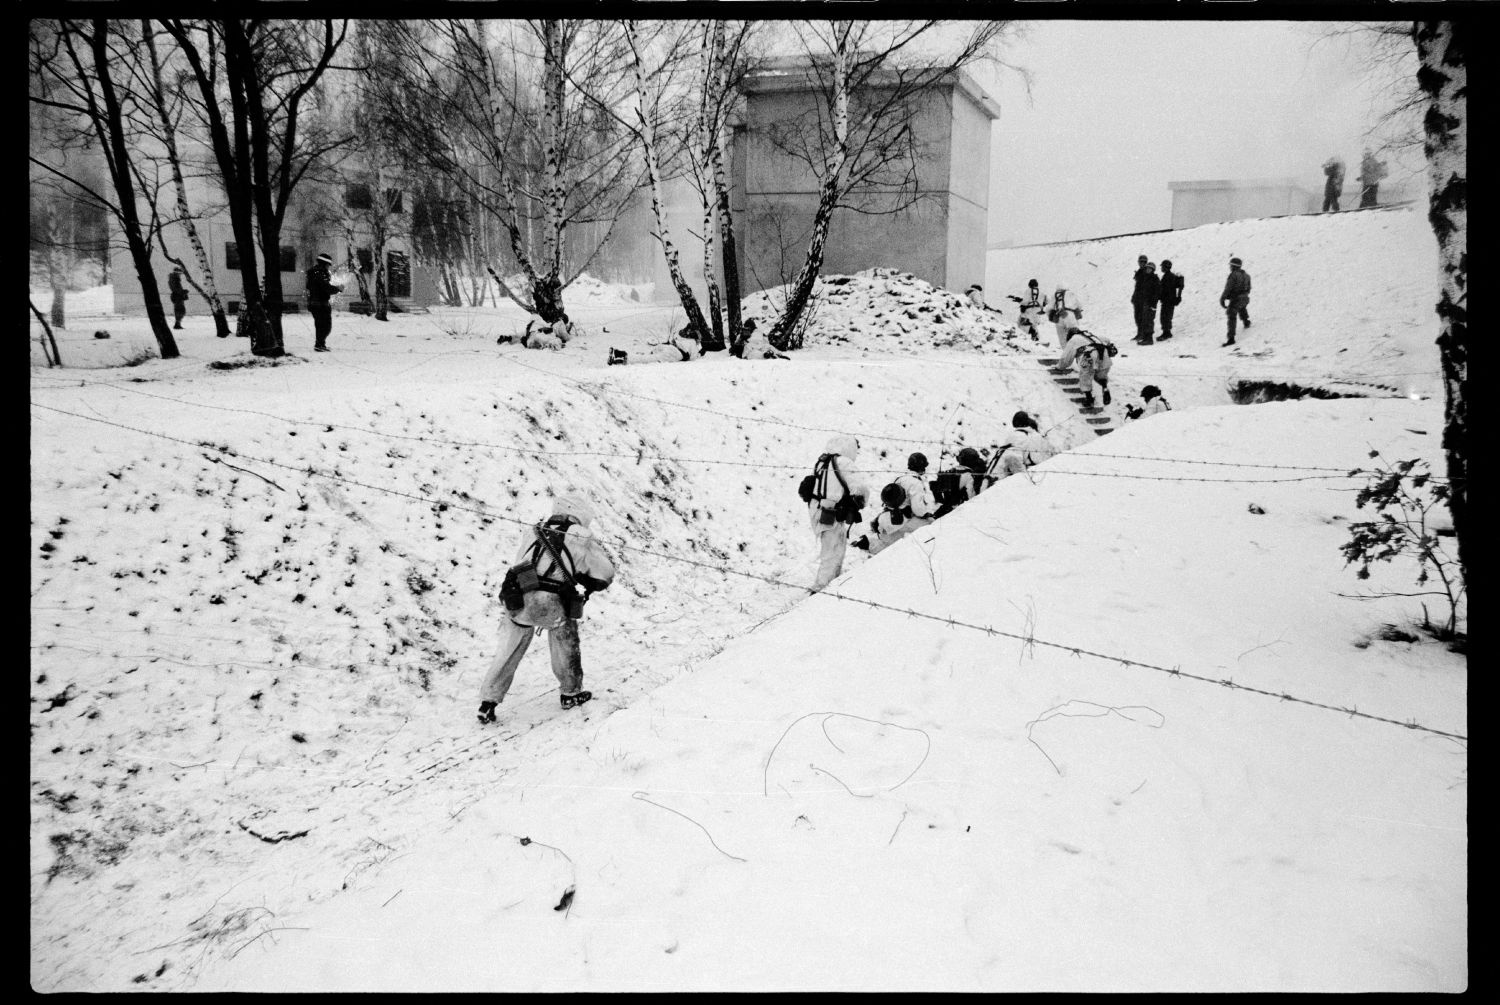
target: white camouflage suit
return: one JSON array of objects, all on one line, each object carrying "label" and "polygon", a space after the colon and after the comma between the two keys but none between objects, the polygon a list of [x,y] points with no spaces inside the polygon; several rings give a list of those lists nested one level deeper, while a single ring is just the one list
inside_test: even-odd
[{"label": "white camouflage suit", "polygon": [[[829,439],[821,453],[836,455],[825,474],[814,488],[814,497],[808,504],[810,528],[818,542],[819,550],[818,569],[811,589],[821,590],[840,574],[846,550],[849,524],[838,520],[825,524],[821,516],[825,510],[831,512],[845,494],[844,484],[848,485],[848,493],[859,498],[861,506],[870,499],[870,491],[865,480],[854,467],[859,447],[853,435],[838,435]],[[838,474],[843,474],[843,483],[839,481]]]},{"label": "white camouflage suit", "polygon": [[1060,350],[1065,348],[1071,332],[1078,327],[1081,313],[1081,302],[1074,292],[1060,286],[1054,293],[1048,313],[1054,313],[1054,321]]},{"label": "white camouflage suit", "polygon": [[1112,358],[1107,351],[1108,339],[1077,329],[1069,338],[1059,363],[1060,368],[1069,368],[1076,357],[1079,364],[1080,388],[1085,395],[1093,396],[1093,384],[1097,383],[1107,391],[1109,371],[1112,365]]}]

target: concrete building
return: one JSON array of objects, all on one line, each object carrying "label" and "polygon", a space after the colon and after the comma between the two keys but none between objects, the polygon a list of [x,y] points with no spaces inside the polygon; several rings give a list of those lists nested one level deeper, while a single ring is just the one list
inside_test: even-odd
[{"label": "concrete building", "polygon": [[[280,270],[285,310],[306,310],[305,273],[320,252],[333,255],[336,270],[346,265],[348,244],[343,229],[343,216],[347,211],[355,233],[355,256],[372,292],[374,283],[366,209],[373,198],[367,187],[304,179],[292,195],[281,236]],[[187,196],[220,298],[233,315],[244,300],[237,248],[223,192],[217,181],[217,169],[205,147],[184,149]],[[436,282],[430,270],[414,262],[406,235],[412,207],[399,189],[387,189],[391,207],[386,244],[387,286],[390,300],[397,309],[426,306],[437,302]],[[111,243],[110,273],[113,281],[115,313],[141,316],[145,311],[139,277],[126,244],[116,233]],[[172,313],[167,281],[173,265],[161,254],[161,242],[196,275],[199,266],[182,224],[167,223],[160,243],[153,243],[153,260],[161,300],[170,319]],[[353,278],[333,304],[335,311],[348,309],[359,301],[358,285]],[[208,306],[189,285],[188,317],[208,317]],[[167,186],[161,194],[163,218],[175,217],[175,191]]]},{"label": "concrete building", "polygon": [[1321,189],[1315,192],[1305,188],[1295,178],[1237,180],[1170,181],[1168,186],[1172,194],[1171,229],[1183,229],[1210,223],[1253,218],[1302,214],[1317,211],[1321,205]]},{"label": "concrete building", "polygon": [[[983,281],[986,255],[991,123],[1000,117],[1000,107],[963,71],[946,74],[919,95],[910,124],[910,158],[884,177],[856,188],[845,202],[858,203],[858,209],[838,208],[832,218],[821,272],[842,275],[880,266],[900,269],[938,286],[959,290]],[[820,193],[813,167],[788,149],[815,141],[822,96],[805,61],[782,60],[749,77],[743,85],[745,104],[732,149],[731,208],[740,245],[741,284],[745,294],[791,281],[803,262]],[[867,88],[876,97],[887,77],[876,77]],[[914,186],[898,184],[909,169]]]}]

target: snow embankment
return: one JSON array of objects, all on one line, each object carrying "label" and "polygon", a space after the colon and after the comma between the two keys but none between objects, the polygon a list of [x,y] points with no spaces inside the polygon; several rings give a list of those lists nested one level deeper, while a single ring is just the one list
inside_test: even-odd
[{"label": "snow embankment", "polygon": [[[378,828],[384,847],[411,841],[439,814],[485,791],[484,760],[468,764],[472,708],[499,614],[497,591],[524,522],[544,517],[550,492],[573,485],[598,501],[600,532],[622,566],[618,583],[591,603],[584,651],[597,714],[631,703],[797,597],[755,576],[806,584],[811,572],[807,527],[794,488],[833,431],[855,432],[865,445],[861,466],[879,486],[903,469],[909,452],[925,449],[938,465],[944,441],[993,442],[1021,406],[1047,417],[1061,407],[1022,372],[907,360],[899,368],[839,361],[733,361],[550,374],[566,353],[400,354],[373,349],[343,370],[296,363],[225,372],[180,360],[142,368],[176,376],[142,385],[36,378],[32,427],[33,797],[33,915],[47,987],[124,986],[143,965],[131,953],[196,933],[191,924],[220,893],[231,862],[257,863],[218,921],[255,904],[277,914],[337,889],[351,868],[386,854],[341,820],[360,818],[372,791],[400,806]],[[542,757],[571,734],[550,721],[556,686],[541,655],[529,661],[507,706],[515,756]],[[308,836],[262,860],[258,841],[305,831]],[[191,938],[169,957],[178,973],[203,940]],[[1052,437],[1064,447],[1089,435],[1065,423]],[[70,924],[83,903],[93,921],[86,929]]]},{"label": "snow embankment", "polygon": [[1219,301],[1231,257],[1240,257],[1254,284],[1248,311],[1254,325],[1241,333],[1236,373],[1259,379],[1299,379],[1308,385],[1353,382],[1347,393],[1438,393],[1436,338],[1437,247],[1423,209],[1414,206],[1395,209],[1237,221],[1137,236],[990,251],[986,283],[992,303],[1006,294],[1024,294],[1028,279],[1037,278],[1044,293],[1064,285],[1081,295],[1086,326],[1128,347],[1135,334],[1131,297],[1137,257],[1143,254],[1159,265],[1166,258],[1186,281],[1183,299],[1175,314],[1174,340],[1134,352],[1137,370],[1156,367],[1166,357],[1190,354],[1202,360],[1219,355],[1227,323]]},{"label": "snow embankment", "polygon": [[[577,735],[543,762],[505,761],[487,796],[330,902],[303,912],[204,979],[205,990],[388,990],[1461,991],[1467,984],[1466,744],[1370,716],[1466,735],[1464,660],[1436,646],[1379,641],[1376,629],[1405,612],[1405,602],[1341,598],[1353,581],[1337,549],[1356,510],[1340,479],[1250,465],[1357,466],[1372,440],[1393,456],[1433,456],[1434,403],[1332,401],[1221,409],[1155,417],[1011,480],[841,579],[821,595],[730,644],[715,659]],[[1208,472],[1164,458],[1238,457],[1243,467]],[[1380,575],[1375,589],[1403,583],[1404,569]]]}]

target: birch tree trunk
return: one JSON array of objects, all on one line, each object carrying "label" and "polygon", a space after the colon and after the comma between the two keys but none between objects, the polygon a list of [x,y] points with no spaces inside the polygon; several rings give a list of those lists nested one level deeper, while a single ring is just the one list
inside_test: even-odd
[{"label": "birch tree trunk", "polygon": [[44,230],[47,238],[43,258],[53,296],[49,312],[52,326],[66,329],[66,281],[57,260],[57,249],[60,238],[56,207],[52,199],[48,198],[44,203]]},{"label": "birch tree trunk", "polygon": [[705,334],[702,344],[702,352],[721,351],[726,349],[720,292],[715,270],[715,218],[716,192],[713,186],[713,151],[716,147],[716,124],[723,97],[715,87],[717,76],[714,55],[714,25],[705,23],[700,54],[703,66],[697,132],[701,146],[697,152],[698,162],[696,167],[703,213],[702,225],[703,269],[709,304],[711,331]]},{"label": "birch tree trunk", "polygon": [[1428,217],[1439,246],[1439,298],[1435,308],[1440,321],[1439,348],[1445,392],[1443,444],[1451,493],[1450,504],[1461,572],[1469,585],[1464,547],[1471,530],[1467,505],[1467,483],[1469,448],[1466,393],[1468,353],[1466,284],[1467,216],[1467,24],[1450,21],[1418,21],[1413,24],[1413,35],[1421,65],[1416,79],[1429,100],[1424,126],[1430,188]]},{"label": "birch tree trunk", "polygon": [[646,163],[658,238],[666,258],[670,277],[687,317],[687,327],[694,338],[702,340],[706,337],[708,329],[696,296],[682,274],[679,254],[672,240],[662,199],[661,180],[655,142],[654,121],[656,114],[655,104],[648,95],[633,22],[626,20],[623,24],[627,41],[631,51],[636,81],[638,99],[636,107],[638,130]]},{"label": "birch tree trunk", "polygon": [[[742,357],[747,339],[743,329],[737,252],[725,166],[729,137],[728,108],[723,106],[723,113],[715,125],[711,155],[714,186],[717,198],[719,237],[725,297],[727,304],[727,322],[731,355]],[[717,19],[714,23],[712,57],[715,73],[716,92],[721,102],[726,100],[729,89],[729,68],[725,61],[725,22]]]},{"label": "birch tree trunk", "polygon": [[506,133],[501,114],[496,81],[496,68],[489,49],[484,19],[474,21],[482,65],[490,125],[488,139],[493,165],[497,172],[505,205],[499,220],[506,230],[512,251],[530,287],[533,302],[528,304],[518,299],[505,288],[508,295],[529,312],[536,313],[548,324],[561,318],[560,287],[555,274],[548,279],[540,276],[527,252],[521,231],[518,206],[513,178],[506,164],[506,154],[502,138]]},{"label": "birch tree trunk", "polygon": [[543,133],[545,220],[543,235],[543,261],[546,271],[540,286],[532,292],[542,319],[550,322],[549,311],[559,318],[562,314],[561,279],[566,191],[559,147],[564,109],[564,70],[567,42],[559,21],[552,19],[542,21],[544,75],[542,129]]},{"label": "birch tree trunk", "polygon": [[775,348],[783,350],[789,347],[792,331],[806,306],[820,269],[832,215],[839,197],[839,181],[848,153],[848,121],[849,89],[848,85],[849,31],[846,24],[838,34],[833,53],[833,113],[834,147],[828,157],[806,258],[790,289],[781,314],[768,334],[768,339]]},{"label": "birch tree trunk", "polygon": [[341,221],[346,245],[346,259],[353,274],[359,291],[361,303],[369,304],[371,300],[369,289],[357,253],[356,241],[352,218],[346,205]]},{"label": "birch tree trunk", "polygon": [[374,291],[375,295],[374,318],[379,321],[388,321],[388,292],[385,255],[387,220],[389,205],[384,186],[384,177],[381,165],[384,154],[377,143],[371,151],[371,159],[374,163],[374,189],[371,205],[371,249],[374,271]]},{"label": "birch tree trunk", "polygon": [[151,72],[151,95],[162,130],[162,135],[175,191],[177,211],[198,266],[196,274],[183,268],[183,274],[209,306],[218,337],[228,337],[229,333],[226,310],[217,292],[210,261],[197,231],[188,201],[174,127],[167,108],[160,63],[155,44],[155,34],[148,21],[142,20],[142,32],[148,53]]}]

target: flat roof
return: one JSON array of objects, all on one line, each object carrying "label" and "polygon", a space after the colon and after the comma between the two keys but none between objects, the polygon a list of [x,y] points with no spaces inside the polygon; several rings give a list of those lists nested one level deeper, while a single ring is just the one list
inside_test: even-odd
[{"label": "flat roof", "polygon": [[[740,87],[746,93],[763,93],[781,91],[799,91],[812,89],[815,83],[810,72],[811,64],[806,57],[781,57],[767,62],[762,69],[746,76]],[[963,92],[991,119],[1000,119],[1001,108],[968,72],[960,68],[944,72],[932,80],[929,87],[951,86]],[[882,68],[871,75],[869,83],[876,86],[895,79],[897,70],[891,68]],[[922,66],[903,69],[922,70]]]}]

